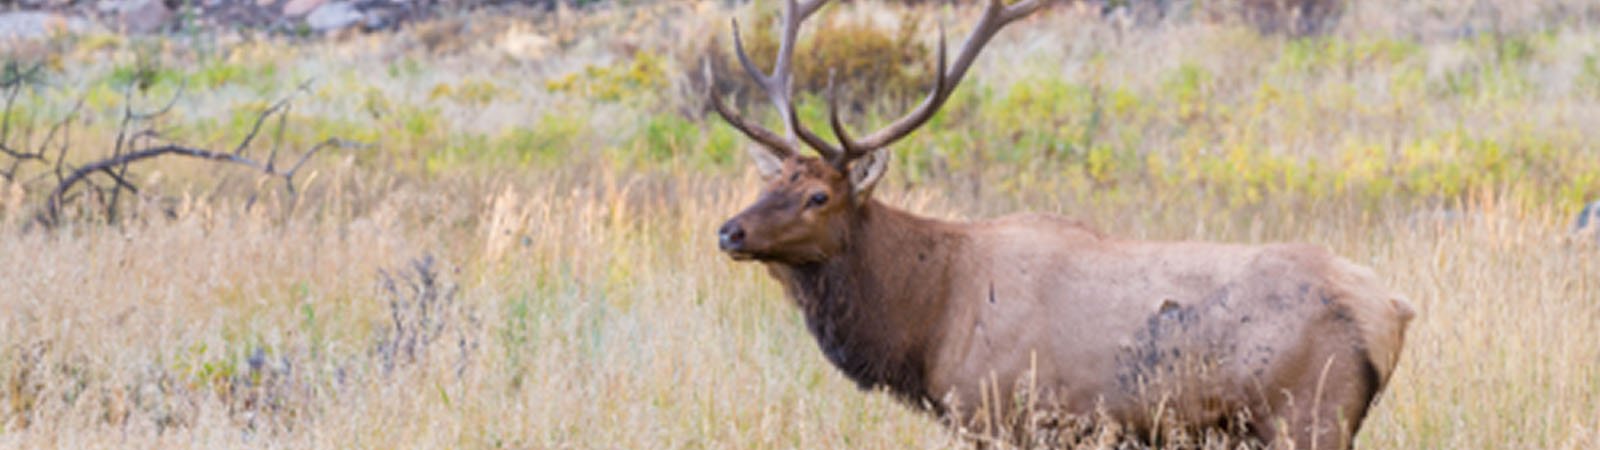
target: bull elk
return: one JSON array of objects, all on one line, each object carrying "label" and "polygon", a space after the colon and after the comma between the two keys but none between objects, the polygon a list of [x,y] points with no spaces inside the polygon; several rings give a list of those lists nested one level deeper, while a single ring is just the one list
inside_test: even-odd
[{"label": "bull elk", "polygon": [[[908,114],[866,137],[851,135],[839,117],[836,90],[828,89],[833,142],[807,129],[794,112],[790,66],[800,25],[827,1],[786,2],[775,69],[765,74],[746,55],[733,22],[737,59],[777,108],[787,136],[740,117],[713,92],[710,105],[723,119],[760,145],[752,152],[766,185],[756,202],[717,229],[720,249],[736,261],[759,260],[785,289],[828,360],[862,388],[884,388],[913,406],[947,419],[987,417],[999,428],[1021,405],[1006,400],[1023,389],[1015,380],[1029,379],[1036,407],[1115,424],[1131,439],[1148,440],[1156,429],[1214,430],[1281,448],[1347,447],[1398,363],[1406,326],[1416,313],[1408,300],[1383,286],[1372,271],[1309,244],[1240,245],[1196,242],[1142,242],[1108,236],[1070,219],[1046,214],[1020,214],[970,224],[923,218],[873,199],[872,190],[886,172],[887,147],[925,123],[946,102],[983,47],[1003,27],[1037,10],[1044,1],[1030,0],[1008,5],[992,0],[948,67],[941,32],[932,92]],[[801,142],[819,155],[801,155]]]}]

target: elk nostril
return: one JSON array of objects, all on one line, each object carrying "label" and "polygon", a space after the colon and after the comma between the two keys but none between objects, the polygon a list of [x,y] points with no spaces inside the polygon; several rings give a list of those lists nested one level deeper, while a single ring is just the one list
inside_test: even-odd
[{"label": "elk nostril", "polygon": [[742,246],[745,235],[743,228],[734,221],[730,221],[718,229],[719,241],[719,247],[724,250],[735,250]]}]

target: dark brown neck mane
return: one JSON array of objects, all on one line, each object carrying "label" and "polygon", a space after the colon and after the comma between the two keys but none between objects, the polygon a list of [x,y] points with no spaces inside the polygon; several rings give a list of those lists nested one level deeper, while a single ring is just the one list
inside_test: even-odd
[{"label": "dark brown neck mane", "polygon": [[782,283],[788,295],[803,312],[808,328],[829,360],[863,389],[886,387],[903,400],[918,406],[936,406],[927,389],[925,376],[933,346],[940,337],[937,328],[945,308],[949,261],[963,240],[947,224],[916,216],[869,199],[850,226],[842,253],[819,263],[798,264],[768,263],[770,273]]}]

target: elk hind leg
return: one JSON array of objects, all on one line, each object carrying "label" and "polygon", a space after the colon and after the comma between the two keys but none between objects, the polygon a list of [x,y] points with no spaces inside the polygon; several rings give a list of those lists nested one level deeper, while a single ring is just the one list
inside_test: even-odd
[{"label": "elk hind leg", "polygon": [[1330,352],[1309,370],[1304,371],[1295,384],[1286,388],[1276,396],[1270,410],[1276,412],[1257,418],[1250,427],[1272,449],[1352,449],[1355,437],[1372,401],[1380,388],[1376,369],[1362,351],[1348,351]]}]

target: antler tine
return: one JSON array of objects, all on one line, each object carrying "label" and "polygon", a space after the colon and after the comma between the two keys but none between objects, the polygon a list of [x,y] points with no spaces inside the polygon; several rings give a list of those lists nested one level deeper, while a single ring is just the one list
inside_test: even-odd
[{"label": "antler tine", "polygon": [[778,52],[771,74],[763,73],[750,58],[744,48],[737,19],[732,20],[736,55],[747,74],[756,81],[779,112],[787,133],[783,136],[744,120],[729,112],[718,97],[712,104],[723,118],[750,137],[772,148],[782,147],[786,157],[794,154],[794,140],[796,136],[830,160],[837,159],[842,151],[819,137],[803,126],[797,117],[792,97],[792,61],[800,24],[830,0],[812,0],[799,5],[793,0],[787,0]]},{"label": "antler tine", "polygon": [[798,34],[801,23],[807,19],[829,0],[815,0],[809,1],[804,4],[797,4],[795,0],[785,0],[784,24],[777,56],[773,73],[769,76],[771,81],[782,89],[774,92],[780,92],[786,98],[791,96],[792,76],[791,68],[794,50],[797,46]]},{"label": "antler tine", "polygon": [[1000,0],[990,0],[980,20],[966,40],[951,66],[945,68],[945,36],[941,27],[935,85],[933,91],[910,113],[882,129],[858,141],[851,141],[837,117],[837,108],[830,108],[835,131],[844,147],[841,157],[835,165],[842,165],[873,151],[883,148],[908,135],[931,118],[949,97],[983,48],[1004,26],[1036,11],[1044,4],[1042,0],[1028,0],[1009,6],[1004,6]]},{"label": "antler tine", "polygon": [[813,0],[797,5],[791,0],[788,5],[797,6],[796,10],[799,11],[800,20],[803,21],[818,10],[824,4],[832,0]]},{"label": "antler tine", "polygon": [[[898,137],[882,144],[874,145],[864,145],[851,138],[847,129],[840,117],[831,72],[830,73],[829,94],[830,124],[843,149],[838,160],[832,162],[837,166],[843,167],[851,161],[887,145]],[[943,102],[936,99],[941,93],[947,91],[947,78],[944,68],[946,64],[946,35],[942,24],[939,28],[939,36],[935,75],[934,92],[919,105],[918,110],[929,108],[936,111],[939,106],[933,102]],[[907,128],[906,135],[920,125],[921,120]],[[872,135],[877,136],[898,124]]]},{"label": "antler tine", "polygon": [[835,82],[835,71],[830,70],[827,90],[830,125],[842,149],[838,156],[839,160],[829,162],[837,166],[842,166],[850,160],[861,157],[865,152],[857,150],[861,147],[851,138],[839,114],[837,88]]},{"label": "antler tine", "polygon": [[[794,156],[794,150],[790,142],[773,132],[745,120],[740,116],[732,112],[722,99],[713,89],[709,93],[713,109],[728,123],[745,134],[773,151],[783,158],[788,158]],[[704,71],[709,84],[715,86],[715,76],[708,60],[704,66]]]},{"label": "antler tine", "polygon": [[774,77],[770,77],[762,72],[748,56],[744,49],[738,19],[736,18],[731,20],[735,50],[737,58],[748,75],[758,83],[769,96],[774,92],[771,85]]},{"label": "antler tine", "polygon": [[[846,153],[843,149],[828,142],[804,126],[800,121],[797,114],[790,113],[789,116],[791,129],[797,132],[798,136],[801,140],[821,154],[825,160],[834,163],[844,157]],[[790,107],[792,112],[793,105],[791,102]]]}]

